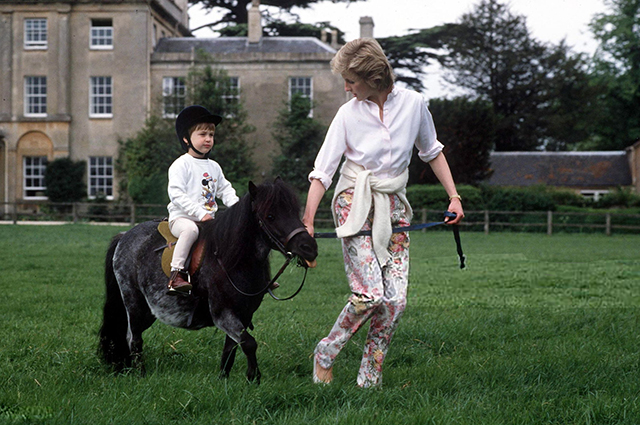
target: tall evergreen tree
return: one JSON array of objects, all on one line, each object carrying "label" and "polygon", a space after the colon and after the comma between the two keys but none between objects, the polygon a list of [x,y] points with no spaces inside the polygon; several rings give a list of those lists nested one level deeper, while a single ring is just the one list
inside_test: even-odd
[{"label": "tall evergreen tree", "polygon": [[[195,30],[206,27],[218,30],[221,27],[246,24],[248,23],[248,8],[253,0],[194,0],[190,2],[192,5],[199,4],[205,9],[210,10],[223,11],[221,18],[216,21],[203,25]],[[328,0],[261,0],[261,5],[277,7],[279,12],[283,12],[291,16],[291,9],[295,7],[302,8],[307,8],[313,5]],[[329,0],[333,3],[352,3],[366,0]],[[266,17],[268,21],[277,20],[267,9]]]},{"label": "tall evergreen tree", "polygon": [[600,114],[595,132],[597,136],[584,147],[594,149],[622,149],[632,144],[640,138],[640,0],[606,0],[605,4],[609,7],[609,12],[596,15],[590,26],[600,45],[594,60],[593,72],[594,82],[604,88],[598,107]]},{"label": "tall evergreen tree", "polygon": [[[445,145],[444,152],[456,183],[475,184],[486,178],[490,173],[490,153],[493,143],[493,138],[495,130],[495,118],[490,104],[482,100],[471,100],[466,97],[460,97],[453,99],[431,99],[429,105],[437,130],[439,140]],[[409,169],[410,173],[409,184],[437,183],[438,182],[429,165],[421,161],[418,157],[416,148]]]},{"label": "tall evergreen tree", "polygon": [[281,177],[290,184],[302,195],[309,187],[307,176],[312,169],[315,157],[322,144],[326,130],[325,126],[310,117],[310,109],[311,105],[308,99],[296,93],[286,107],[282,109],[274,126],[273,136],[280,147],[280,153],[273,159],[273,175]]},{"label": "tall evergreen tree", "polygon": [[187,80],[187,98],[189,104],[197,104],[203,106],[213,113],[223,116],[223,121],[216,127],[215,142],[211,157],[221,164],[226,177],[234,186],[238,190],[243,191],[255,174],[256,166],[252,156],[254,147],[246,140],[246,135],[255,131],[255,127],[247,123],[247,113],[240,99],[240,94],[224,70],[215,66],[205,56],[201,56],[204,63],[194,65],[190,71]]},{"label": "tall evergreen tree", "polygon": [[[562,131],[562,125],[574,125],[571,116],[576,110],[568,110],[563,106],[572,98],[580,98],[582,103],[589,103],[588,91],[583,91],[584,85],[571,85],[573,81],[583,79],[586,72],[584,60],[579,56],[572,55],[568,48],[562,44],[557,47],[545,45],[533,38],[527,26],[525,17],[511,13],[507,5],[497,0],[482,0],[472,12],[463,15],[455,35],[444,40],[447,54],[442,56],[443,63],[448,68],[447,81],[466,89],[480,98],[490,102],[497,119],[495,149],[499,151],[512,150],[531,150],[544,148],[551,142],[555,148],[562,148],[567,142],[567,133]],[[551,118],[558,120],[564,124],[551,126]]]}]

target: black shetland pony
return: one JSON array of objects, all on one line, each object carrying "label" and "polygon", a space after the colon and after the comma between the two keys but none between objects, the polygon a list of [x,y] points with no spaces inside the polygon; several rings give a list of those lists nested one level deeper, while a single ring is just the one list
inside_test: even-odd
[{"label": "black shetland pony", "polygon": [[205,239],[205,251],[201,267],[192,277],[193,290],[190,296],[167,296],[167,277],[161,269],[161,251],[156,250],[166,242],[157,230],[158,222],[145,222],[114,238],[107,252],[105,277],[106,283],[106,299],[100,336],[100,350],[103,360],[119,371],[133,366],[145,372],[141,358],[143,341],[141,334],[157,320],[172,326],[195,330],[214,325],[226,333],[220,368],[222,377],[228,376],[233,365],[238,344],[248,359],[247,379],[259,382],[260,376],[256,356],[257,343],[247,330],[252,328],[252,316],[261,303],[270,281],[269,254],[272,249],[284,249],[300,259],[305,266],[314,262],[317,255],[317,243],[305,230],[299,217],[299,203],[291,189],[279,178],[273,183],[266,183],[259,186],[249,183],[249,193],[241,198],[238,203],[218,214],[215,220],[201,223],[200,238]]}]

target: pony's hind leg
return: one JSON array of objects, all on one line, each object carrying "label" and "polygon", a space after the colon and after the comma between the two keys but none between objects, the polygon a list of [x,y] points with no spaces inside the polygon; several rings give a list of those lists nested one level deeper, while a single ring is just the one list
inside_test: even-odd
[{"label": "pony's hind leg", "polygon": [[143,348],[143,342],[142,333],[152,325],[155,320],[151,314],[145,314],[147,309],[145,304],[137,306],[141,311],[133,312],[129,310],[128,320],[127,341],[130,353],[129,362],[129,367],[135,370],[139,370],[142,375],[144,376],[146,372],[142,356]]}]

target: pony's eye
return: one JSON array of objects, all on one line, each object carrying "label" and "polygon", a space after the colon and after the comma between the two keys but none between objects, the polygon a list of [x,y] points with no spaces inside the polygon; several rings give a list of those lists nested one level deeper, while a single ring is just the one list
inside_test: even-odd
[{"label": "pony's eye", "polygon": [[273,221],[275,220],[275,218],[272,214],[268,214],[266,218],[268,219],[266,220]]}]

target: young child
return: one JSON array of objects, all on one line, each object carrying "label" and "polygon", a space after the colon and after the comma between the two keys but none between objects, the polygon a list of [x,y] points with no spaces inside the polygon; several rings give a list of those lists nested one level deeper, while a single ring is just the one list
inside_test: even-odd
[{"label": "young child", "polygon": [[176,132],[182,146],[186,153],[175,160],[168,170],[168,194],[171,201],[168,205],[170,231],[178,239],[171,262],[171,274],[168,286],[168,294],[189,294],[192,287],[185,265],[186,260],[193,244],[198,238],[199,230],[196,222],[212,220],[218,208],[216,198],[220,198],[227,208],[240,200],[230,182],[226,180],[219,164],[206,157],[213,147],[215,128],[223,120],[220,116],[211,114],[205,107],[194,105],[185,108],[176,118]]}]

